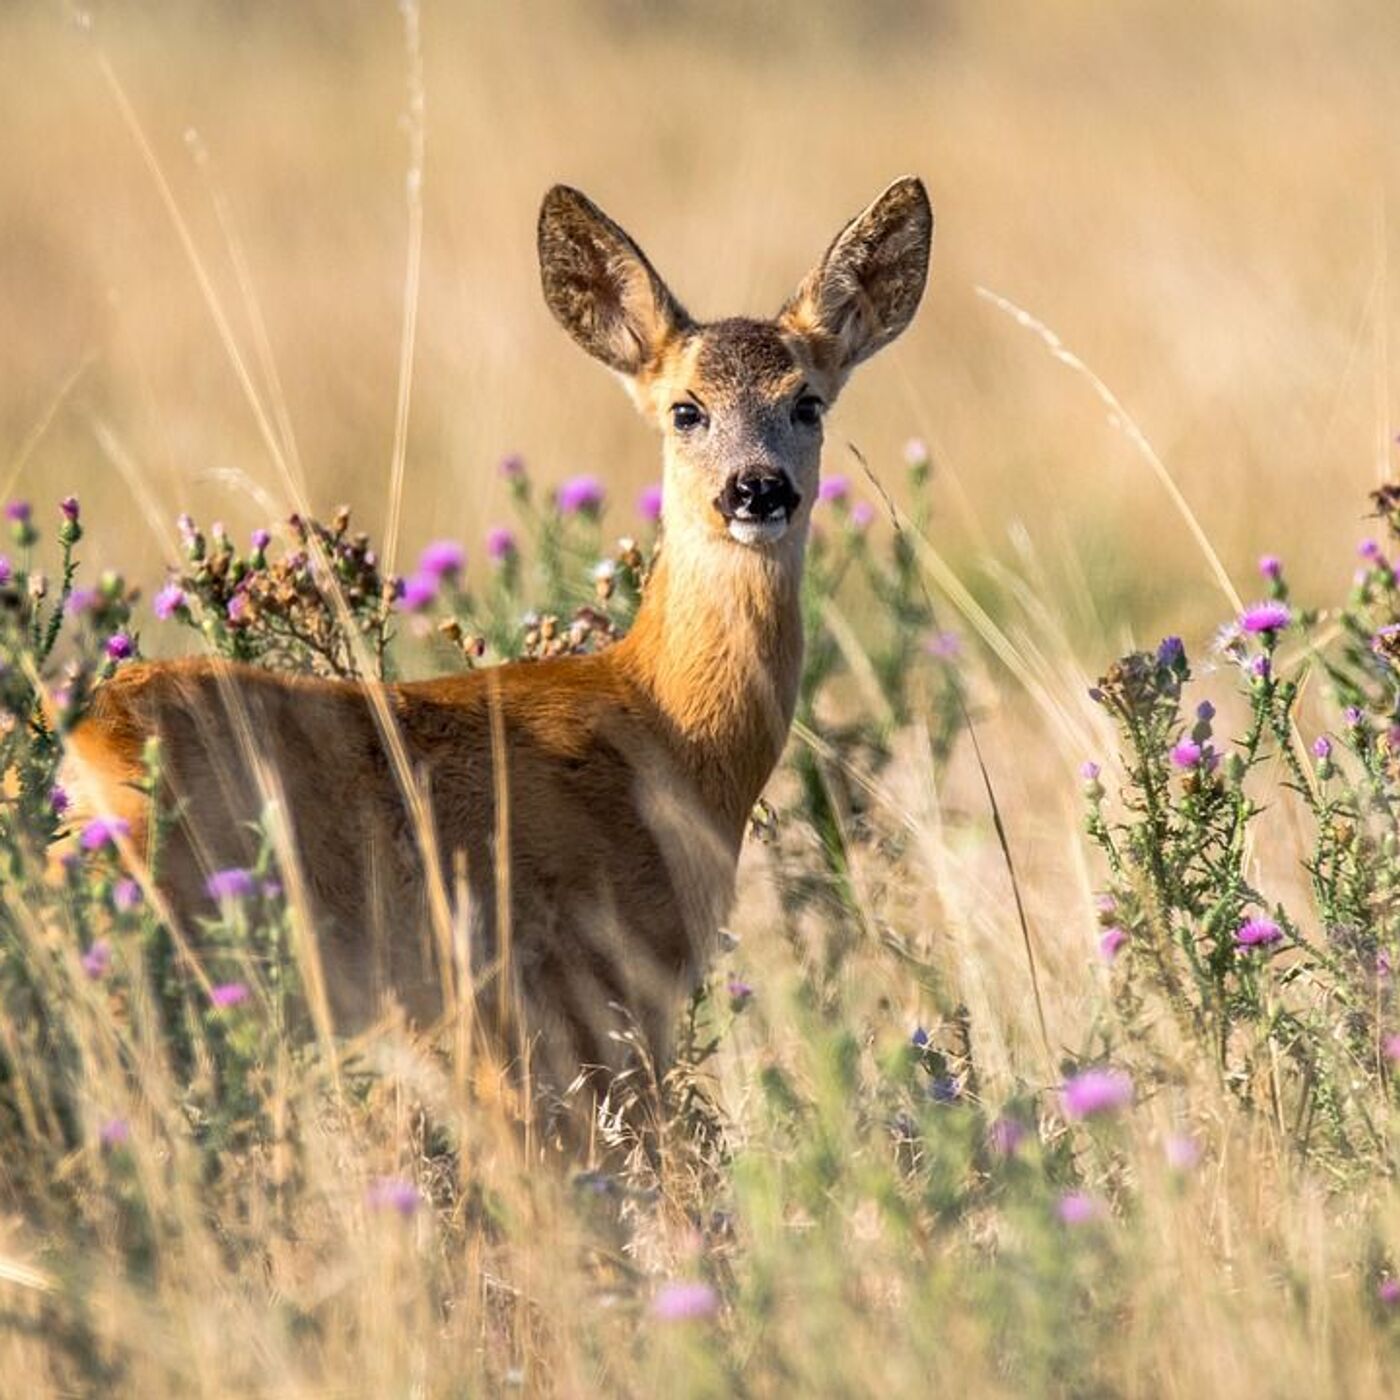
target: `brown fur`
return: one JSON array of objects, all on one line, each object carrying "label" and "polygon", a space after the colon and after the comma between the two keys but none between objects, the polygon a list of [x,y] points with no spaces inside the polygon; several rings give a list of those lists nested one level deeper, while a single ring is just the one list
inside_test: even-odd
[{"label": "brown fur", "polygon": [[[802,654],[800,587],[807,521],[814,492],[821,431],[794,427],[791,404],[799,390],[833,400],[851,363],[869,351],[860,334],[887,339],[912,315],[927,258],[922,187],[911,181],[891,212],[877,203],[843,232],[824,262],[878,309],[852,308],[812,273],[779,322],[693,323],[627,235],[574,191],[552,190],[541,213],[540,253],[548,304],[587,350],[628,377],[639,404],[662,421],[682,395],[704,401],[711,422],[702,438],[667,433],[664,546],[630,636],[605,653],[384,688],[381,692],[412,769],[429,792],[434,837],[444,870],[466,864],[470,953],[478,984],[500,976],[502,934],[509,935],[509,981],[541,1080],[561,1091],[584,1066],[617,1067],[617,1008],[625,1008],[664,1063],[670,1019],[729,905],[746,819],[782,752],[795,704]],[[74,740],[76,775],[90,809],[126,816],[140,845],[147,835],[146,801],[136,790],[148,737],[160,736],[165,794],[182,818],[158,872],[172,907],[183,920],[203,909],[206,871],[248,861],[270,771],[289,819],[336,1018],[345,1027],[365,1024],[390,994],[421,1022],[440,1010],[442,976],[429,926],[424,854],[365,685],[288,677],[207,660],[126,667],[104,686]],[[712,504],[718,481],[752,463],[789,473],[803,499],[785,537],[761,548],[734,542]],[[863,275],[844,248],[871,218],[898,222],[853,239],[874,261]],[[905,263],[898,277],[882,266],[902,237]],[[497,909],[498,870],[509,869],[509,908]]]}]

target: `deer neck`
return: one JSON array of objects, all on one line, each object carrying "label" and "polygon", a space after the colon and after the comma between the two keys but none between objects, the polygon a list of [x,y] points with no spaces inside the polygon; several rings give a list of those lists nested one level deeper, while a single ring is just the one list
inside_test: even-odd
[{"label": "deer neck", "polygon": [[723,539],[668,533],[653,569],[632,630],[618,649],[618,660],[656,708],[669,743],[726,830],[737,840],[785,745],[796,701],[802,665],[801,579],[807,526],[804,519],[774,549],[750,549]]}]

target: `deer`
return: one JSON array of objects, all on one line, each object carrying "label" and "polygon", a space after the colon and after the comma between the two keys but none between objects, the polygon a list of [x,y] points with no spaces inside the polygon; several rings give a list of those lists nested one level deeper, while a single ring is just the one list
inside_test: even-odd
[{"label": "deer", "polygon": [[[418,1025],[441,1015],[451,955],[427,934],[434,882],[464,876],[466,941],[482,1023],[556,1102],[585,1082],[618,1074],[627,1054],[618,1018],[632,1025],[656,1065],[667,1064],[673,1022],[728,918],[747,822],[786,746],[803,664],[801,581],[823,445],[823,420],[854,368],[903,333],[926,289],[934,215],[920,179],[897,179],[841,230],[773,319],[695,320],[632,238],[580,191],[558,184],[544,196],[538,219],[538,256],[545,304],[578,346],[613,372],[663,439],[663,501],[658,548],[632,627],[620,642],[591,654],[513,663],[417,682],[386,684],[285,675],[211,658],[129,663],[102,684],[70,743],[71,777],[86,808],[126,822],[132,853],[149,852],[160,804],[169,805],[154,878],[174,918],[188,925],[210,912],[209,871],[249,862],[251,832],[267,806],[269,773],[287,825],[337,1031],[366,1028],[393,1002]],[[418,817],[390,753],[392,737],[424,798]],[[150,794],[146,753],[158,739],[159,792]]]}]

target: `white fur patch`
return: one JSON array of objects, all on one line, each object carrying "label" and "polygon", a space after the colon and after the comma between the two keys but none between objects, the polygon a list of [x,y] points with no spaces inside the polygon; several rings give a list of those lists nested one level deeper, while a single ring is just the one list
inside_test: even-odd
[{"label": "white fur patch", "polygon": [[776,543],[786,534],[789,524],[789,519],[785,513],[782,517],[762,521],[746,520],[735,518],[728,521],[728,530],[732,538],[744,545],[753,546]]}]

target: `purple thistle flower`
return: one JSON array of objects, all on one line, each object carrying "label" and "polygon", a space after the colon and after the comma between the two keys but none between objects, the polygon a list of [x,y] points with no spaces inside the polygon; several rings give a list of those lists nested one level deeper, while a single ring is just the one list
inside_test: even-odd
[{"label": "purple thistle flower", "polygon": [[741,1011],[754,996],[754,987],[737,977],[732,977],[728,980],[726,989],[730,1001],[731,1009],[735,1012]]},{"label": "purple thistle flower", "polygon": [[954,660],[961,654],[962,644],[959,634],[949,629],[937,633],[925,641],[923,649],[927,654],[943,660]]},{"label": "purple thistle flower", "polygon": [[84,973],[89,979],[94,981],[102,979],[110,969],[112,952],[110,942],[104,937],[93,942],[82,955],[80,960]]},{"label": "purple thistle flower", "polygon": [[988,1130],[988,1145],[993,1152],[1000,1156],[1008,1158],[1014,1156],[1027,1135],[1028,1131],[1025,1125],[1015,1118],[1005,1115],[1000,1115],[993,1121]]},{"label": "purple thistle flower", "polygon": [[1102,893],[1095,896],[1094,903],[1097,911],[1101,917],[1111,919],[1116,915],[1118,907],[1116,897],[1109,893]]},{"label": "purple thistle flower", "polygon": [[251,547],[254,553],[261,553],[268,547],[271,541],[271,532],[265,528],[258,528],[253,531],[251,537]]},{"label": "purple thistle flower", "polygon": [[1101,769],[1099,764],[1091,760],[1086,760],[1080,765],[1079,776],[1086,782],[1096,782],[1100,777]]},{"label": "purple thistle flower", "polygon": [[134,644],[130,636],[122,632],[118,632],[109,637],[105,645],[105,651],[108,658],[114,661],[120,661],[128,659],[134,654]]},{"label": "purple thistle flower", "polygon": [[663,503],[663,487],[659,484],[651,484],[644,488],[637,498],[636,509],[643,520],[654,523],[661,518]]},{"label": "purple thistle flower", "polygon": [[513,556],[517,551],[517,544],[514,534],[505,526],[493,526],[488,531],[486,537],[486,547],[488,556],[493,562],[502,563]]},{"label": "purple thistle flower", "polygon": [[115,1117],[106,1120],[99,1126],[98,1137],[100,1146],[108,1151],[124,1146],[129,1140],[130,1134],[129,1125],[123,1118]]},{"label": "purple thistle flower", "polygon": [[117,844],[118,840],[127,837],[130,832],[130,825],[125,819],[111,816],[98,816],[89,821],[83,828],[80,838],[80,845],[84,851],[96,852]]},{"label": "purple thistle flower", "polygon": [[80,512],[79,500],[74,496],[70,495],[60,501],[60,510],[65,519],[71,524],[78,523]]},{"label": "purple thistle flower", "polygon": [[912,1033],[910,1039],[911,1045],[916,1049],[921,1050],[927,1047],[929,1043],[929,1035],[927,1030],[923,1026],[918,1026]]},{"label": "purple thistle flower", "polygon": [[1253,634],[1266,634],[1275,632],[1287,627],[1292,621],[1291,609],[1285,603],[1275,600],[1271,600],[1250,605],[1241,615],[1238,623],[1245,632]]},{"label": "purple thistle flower", "polygon": [[843,475],[836,475],[825,479],[820,483],[817,496],[819,502],[831,504],[840,504],[845,502],[849,496],[850,486],[849,479]]},{"label": "purple thistle flower", "polygon": [[1163,639],[1159,645],[1157,652],[1157,661],[1160,666],[1173,670],[1177,670],[1184,666],[1186,659],[1184,643],[1179,636],[1172,635]]},{"label": "purple thistle flower", "polygon": [[1196,712],[1197,719],[1202,723],[1210,723],[1215,717],[1217,712],[1214,706],[1210,701],[1206,700],[1201,702],[1197,707]]},{"label": "purple thistle flower", "polygon": [[249,897],[255,893],[257,886],[252,873],[245,868],[233,867],[215,871],[207,878],[205,888],[210,898],[218,901],[237,900]]},{"label": "purple thistle flower", "polygon": [[903,449],[903,456],[907,465],[912,468],[926,466],[930,460],[930,454],[926,442],[918,437],[911,437],[905,443]]},{"label": "purple thistle flower", "polygon": [[154,615],[161,620],[168,620],[186,605],[186,594],[177,584],[169,583],[156,594],[152,603]]},{"label": "purple thistle flower", "polygon": [[380,1177],[372,1183],[365,1194],[367,1203],[373,1210],[392,1211],[407,1219],[414,1215],[422,1201],[421,1194],[412,1182],[397,1177]]},{"label": "purple thistle flower", "polygon": [[594,516],[601,512],[605,497],[604,489],[598,479],[591,475],[582,475],[568,479],[557,489],[556,504],[562,514],[582,514]]},{"label": "purple thistle flower", "polygon": [[1280,941],[1283,936],[1282,931],[1277,923],[1267,917],[1257,916],[1245,921],[1236,931],[1234,937],[1238,946],[1250,948],[1270,946]]},{"label": "purple thistle flower", "polygon": [[1388,1277],[1381,1280],[1377,1285],[1376,1294],[1379,1301],[1389,1307],[1400,1303],[1400,1279]]},{"label": "purple thistle flower", "polygon": [[240,591],[235,593],[229,598],[226,608],[226,615],[231,625],[238,626],[246,620],[251,605],[246,593]]},{"label": "purple thistle flower", "polygon": [[1385,1058],[1393,1063],[1400,1062],[1400,1034],[1392,1033],[1383,1037],[1381,1044],[1382,1052]]},{"label": "purple thistle flower", "polygon": [[1367,538],[1360,542],[1357,549],[1358,557],[1370,561],[1377,561],[1381,555],[1381,550],[1379,544],[1375,539]]},{"label": "purple thistle flower", "polygon": [[666,1322],[685,1322],[709,1319],[717,1314],[719,1303],[718,1295],[712,1286],[702,1281],[668,1281],[659,1288],[651,1303],[651,1315],[658,1320]]},{"label": "purple thistle flower", "polygon": [[420,572],[409,575],[401,581],[398,600],[402,610],[415,613],[424,611],[436,601],[439,589],[438,578],[425,573]]},{"label": "purple thistle flower", "polygon": [[1276,581],[1282,576],[1282,562],[1278,556],[1271,554],[1265,554],[1258,560],[1258,570],[1261,576],[1272,581]]},{"label": "purple thistle flower", "polygon": [[1363,723],[1364,717],[1362,710],[1358,706],[1348,706],[1344,712],[1344,717],[1348,726],[1354,728],[1358,727]]},{"label": "purple thistle flower", "polygon": [[1203,754],[1202,746],[1190,739],[1183,739],[1176,744],[1171,751],[1171,759],[1174,765],[1183,769],[1195,769],[1199,764]]},{"label": "purple thistle flower", "polygon": [[49,806],[55,816],[62,817],[69,809],[71,805],[71,798],[65,789],[60,784],[55,784],[49,794]]},{"label": "purple thistle flower", "polygon": [[1062,1091],[1062,1106],[1067,1117],[1075,1121],[1115,1112],[1131,1105],[1134,1095],[1134,1086],[1131,1078],[1126,1072],[1109,1068],[1091,1068],[1068,1078]]},{"label": "purple thistle flower", "polygon": [[1084,1191],[1071,1191],[1062,1195],[1056,1205],[1056,1213],[1061,1222],[1068,1226],[1075,1227],[1091,1223],[1101,1218],[1104,1212],[1102,1203],[1095,1197]]},{"label": "purple thistle flower", "polygon": [[1201,1147],[1198,1141],[1189,1134],[1178,1133],[1168,1136],[1164,1143],[1164,1154],[1168,1167],[1173,1171],[1184,1174],[1195,1168],[1201,1157]]},{"label": "purple thistle flower", "polygon": [[526,471],[526,464],[523,455],[517,452],[506,454],[499,463],[500,474],[508,480],[518,480],[524,478]]},{"label": "purple thistle flower", "polygon": [[113,905],[120,912],[130,912],[141,903],[143,896],[139,883],[132,878],[125,878],[115,883],[112,892]]},{"label": "purple thistle flower", "polygon": [[1124,929],[1118,926],[1113,926],[1106,929],[1100,937],[1098,946],[1101,959],[1107,963],[1112,963],[1122,948],[1128,941],[1129,935]]},{"label": "purple thistle flower", "polygon": [[13,576],[13,568],[8,558],[4,555],[0,555],[0,586],[10,582]]},{"label": "purple thistle flower", "polygon": [[238,981],[214,985],[210,990],[209,995],[211,1004],[214,1008],[222,1010],[235,1007],[246,1001],[250,994],[246,984]]},{"label": "purple thistle flower", "polygon": [[466,553],[461,544],[455,541],[445,539],[432,542],[426,546],[420,555],[418,568],[420,573],[438,580],[452,579],[457,577],[465,567]]},{"label": "purple thistle flower", "polygon": [[72,617],[80,616],[92,610],[98,602],[98,594],[95,589],[83,587],[73,589],[68,596],[64,605],[65,615]]},{"label": "purple thistle flower", "polygon": [[859,531],[867,530],[875,518],[875,509],[869,502],[862,500],[856,502],[852,507],[850,515],[850,522],[853,528]]},{"label": "purple thistle flower", "polygon": [[6,518],[14,524],[26,524],[30,521],[32,513],[31,506],[27,501],[15,500],[6,504],[4,513]]},{"label": "purple thistle flower", "polygon": [[1250,663],[1249,670],[1253,678],[1263,681],[1269,679],[1272,673],[1272,665],[1268,656],[1261,654],[1253,658]]},{"label": "purple thistle flower", "polygon": [[1313,755],[1320,760],[1326,760],[1330,758],[1332,751],[1332,742],[1325,736],[1320,736],[1313,742],[1312,749]]}]

